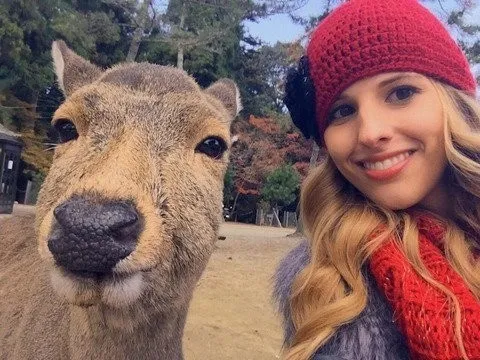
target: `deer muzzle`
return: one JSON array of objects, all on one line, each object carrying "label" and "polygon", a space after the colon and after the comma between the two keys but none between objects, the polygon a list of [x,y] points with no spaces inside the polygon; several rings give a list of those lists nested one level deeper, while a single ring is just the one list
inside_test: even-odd
[{"label": "deer muzzle", "polygon": [[133,204],[128,201],[110,201],[100,200],[87,196],[74,196],[54,209],[55,220],[48,243],[48,247],[54,258],[57,265],[68,271],[81,276],[96,277],[110,273],[116,264],[134,251],[143,225],[143,221]]}]

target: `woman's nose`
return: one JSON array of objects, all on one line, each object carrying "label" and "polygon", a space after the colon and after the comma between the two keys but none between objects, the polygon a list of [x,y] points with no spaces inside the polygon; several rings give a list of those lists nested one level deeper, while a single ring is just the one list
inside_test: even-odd
[{"label": "woman's nose", "polygon": [[372,104],[369,104],[359,107],[359,118],[358,141],[361,144],[368,147],[377,147],[382,145],[389,141],[392,137],[393,129],[387,116],[376,106]]}]

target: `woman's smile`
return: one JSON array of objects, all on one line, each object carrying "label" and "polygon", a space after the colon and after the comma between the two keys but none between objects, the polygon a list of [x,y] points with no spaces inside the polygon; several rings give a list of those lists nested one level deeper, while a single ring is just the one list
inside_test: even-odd
[{"label": "woman's smile", "polygon": [[402,172],[407,166],[410,162],[411,158],[415,151],[411,150],[407,150],[393,156],[388,154],[383,155],[379,155],[379,157],[387,157],[383,160],[374,160],[372,157],[367,160],[358,162],[359,168],[370,178],[377,181],[384,181],[389,180],[394,178]]}]

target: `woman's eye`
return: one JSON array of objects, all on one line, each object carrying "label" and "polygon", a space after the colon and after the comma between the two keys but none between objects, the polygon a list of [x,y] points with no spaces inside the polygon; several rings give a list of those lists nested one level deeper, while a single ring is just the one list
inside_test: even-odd
[{"label": "woman's eye", "polygon": [[419,91],[417,89],[411,86],[403,86],[395,88],[389,95],[388,94],[387,101],[392,102],[401,102],[410,99],[413,95]]},{"label": "woman's eye", "polygon": [[217,137],[211,137],[204,140],[200,143],[199,143],[194,151],[202,153],[214,159],[220,159],[227,148],[225,141]]},{"label": "woman's eye", "polygon": [[54,127],[57,132],[59,136],[59,142],[61,143],[65,143],[78,138],[78,133],[76,128],[72,121],[71,121],[67,119],[62,119],[57,121],[54,125]]},{"label": "woman's eye", "polygon": [[332,122],[336,120],[344,118],[351,115],[355,113],[355,108],[350,105],[340,105],[332,110],[330,113],[329,118],[329,122]]}]

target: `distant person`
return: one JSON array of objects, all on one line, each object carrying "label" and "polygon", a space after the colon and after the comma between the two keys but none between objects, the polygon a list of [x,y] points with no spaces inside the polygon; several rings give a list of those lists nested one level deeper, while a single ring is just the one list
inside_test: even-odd
[{"label": "distant person", "polygon": [[295,123],[306,136],[314,137],[326,152],[326,159],[307,179],[301,192],[301,212],[308,241],[293,250],[282,262],[277,273],[276,296],[285,318],[285,358],[289,360],[324,359],[366,360],[383,359],[414,359],[429,360],[480,359],[480,106],[475,98],[476,83],[465,56],[437,18],[415,0],[352,0],[341,5],[320,23],[311,36],[306,55],[288,76],[285,101]]}]

